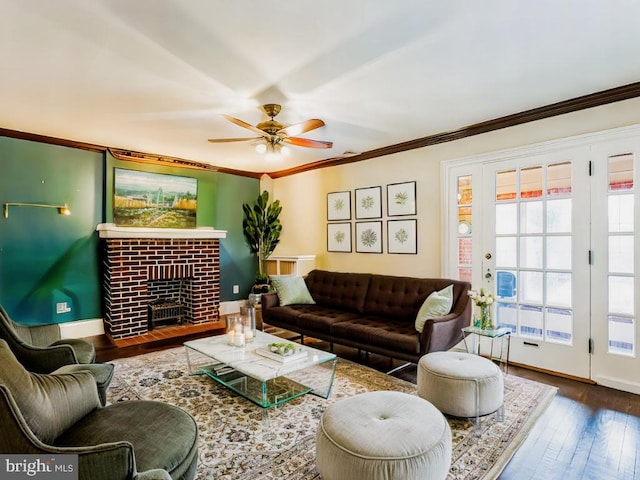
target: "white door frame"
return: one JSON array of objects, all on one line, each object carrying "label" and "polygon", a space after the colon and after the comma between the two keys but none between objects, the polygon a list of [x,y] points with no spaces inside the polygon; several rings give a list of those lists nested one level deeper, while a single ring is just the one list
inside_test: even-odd
[{"label": "white door frame", "polygon": [[[640,124],[606,131],[593,133],[521,147],[443,161],[441,165],[442,211],[443,252],[442,259],[442,271],[444,277],[457,278],[457,250],[455,241],[457,234],[457,203],[454,201],[457,187],[456,180],[459,175],[473,174],[474,197],[483,196],[482,187],[482,166],[489,163],[520,159],[575,148],[595,148],[603,142],[635,139],[640,145]],[[594,381],[616,388],[640,394],[640,385],[618,378],[607,379],[605,375],[595,375]],[[482,265],[482,254],[479,239],[473,232],[473,261],[474,267]],[[483,281],[483,273],[481,268],[473,268],[473,285],[481,285]],[[476,208],[473,213],[473,223],[482,225],[481,210]],[[640,201],[637,194],[636,199],[637,212],[636,217],[640,216]],[[640,244],[640,235],[636,234],[635,239],[636,245]],[[636,263],[640,265],[640,253],[636,258]],[[640,294],[636,301],[640,304]],[[636,228],[640,231],[640,223]],[[596,366],[593,371],[599,371]],[[636,291],[640,286],[636,285]]]}]

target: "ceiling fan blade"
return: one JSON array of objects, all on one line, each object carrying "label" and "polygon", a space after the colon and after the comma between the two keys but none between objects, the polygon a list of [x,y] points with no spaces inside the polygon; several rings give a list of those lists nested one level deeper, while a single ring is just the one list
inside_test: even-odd
[{"label": "ceiling fan blade", "polygon": [[334,142],[319,141],[296,137],[287,137],[282,140],[283,142],[288,143],[292,145],[311,148],[332,148]]},{"label": "ceiling fan blade", "polygon": [[209,142],[214,143],[238,142],[245,141],[250,141],[258,139],[260,139],[263,137],[253,137],[249,138],[232,138],[212,139],[208,139]]},{"label": "ceiling fan blade", "polygon": [[279,135],[283,134],[289,137],[296,136],[301,134],[321,127],[325,125],[323,121],[319,119],[311,119],[300,123],[294,124],[277,131],[276,134]]},{"label": "ceiling fan blade", "polygon": [[254,126],[234,117],[224,114],[221,115],[229,121],[237,125],[250,130],[259,135],[265,137],[269,137],[270,135],[268,133],[261,130]]}]

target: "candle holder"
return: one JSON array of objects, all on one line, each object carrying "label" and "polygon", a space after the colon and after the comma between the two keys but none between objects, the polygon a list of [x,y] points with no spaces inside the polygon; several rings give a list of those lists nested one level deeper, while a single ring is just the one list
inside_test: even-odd
[{"label": "candle holder", "polygon": [[245,333],[243,319],[241,316],[228,316],[226,320],[226,332],[227,344],[233,346],[245,346]]},{"label": "candle holder", "polygon": [[256,337],[256,309],[252,306],[247,306],[245,307],[241,307],[241,315],[244,327],[245,340],[248,344],[254,341]]}]

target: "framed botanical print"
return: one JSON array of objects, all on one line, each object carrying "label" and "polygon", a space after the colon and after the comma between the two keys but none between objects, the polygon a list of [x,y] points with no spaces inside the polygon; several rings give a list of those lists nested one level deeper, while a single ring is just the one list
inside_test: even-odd
[{"label": "framed botanical print", "polygon": [[381,218],[382,216],[381,194],[382,188],[379,186],[373,187],[355,189],[355,215],[356,219]]},{"label": "framed botanical print", "polygon": [[388,216],[416,215],[417,211],[416,206],[416,184],[415,180],[410,182],[406,182],[387,185],[387,212]]},{"label": "framed botanical print", "polygon": [[339,223],[331,223],[327,224],[327,250],[330,252],[345,252],[350,253],[352,249],[351,226],[351,222],[343,222]]},{"label": "framed botanical print", "polygon": [[382,221],[375,221],[371,222],[356,222],[356,252],[363,253],[382,253],[383,248],[382,243]]},{"label": "framed botanical print", "polygon": [[409,220],[387,220],[387,238],[388,246],[387,250],[389,254],[417,254],[417,220],[413,219]]},{"label": "framed botanical print", "polygon": [[327,221],[351,220],[351,191],[342,191],[340,192],[332,192],[327,194]]}]

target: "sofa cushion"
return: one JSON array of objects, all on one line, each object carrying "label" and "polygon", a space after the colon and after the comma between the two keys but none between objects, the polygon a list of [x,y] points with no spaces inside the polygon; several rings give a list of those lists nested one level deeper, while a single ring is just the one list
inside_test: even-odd
[{"label": "sofa cushion", "polygon": [[416,317],[415,323],[415,327],[418,332],[423,332],[425,322],[429,319],[443,316],[449,313],[453,304],[453,285],[449,285],[449,286],[439,291],[434,292],[429,295],[420,308]]},{"label": "sofa cushion", "polygon": [[88,372],[69,374],[49,375],[30,373],[20,364],[4,340],[0,340],[0,383],[6,385],[33,433],[44,443],[50,443],[65,430],[89,413],[99,407],[98,390],[93,376]]},{"label": "sofa cushion", "polygon": [[315,304],[315,302],[310,294],[303,278],[298,276],[272,276],[271,281],[272,285],[275,289],[278,296],[280,306],[285,306],[295,304]]},{"label": "sofa cushion", "polygon": [[277,306],[262,310],[263,323],[264,322],[270,325],[279,326],[289,326],[293,328],[297,326],[300,315],[308,311],[316,305],[292,305],[290,306]]},{"label": "sofa cushion", "polygon": [[338,322],[331,325],[331,337],[346,340],[346,344],[356,344],[376,346],[380,349],[404,353],[410,355],[416,355],[420,353],[420,334],[416,331],[412,322],[396,321],[374,316],[362,316],[355,319]]},{"label": "sofa cushion", "polygon": [[362,313],[372,274],[330,272],[321,270],[312,270],[305,279],[305,281],[311,294],[317,304],[351,312],[357,312]]},{"label": "sofa cushion", "polygon": [[330,336],[330,330],[332,325],[338,322],[349,320],[354,320],[360,318],[360,314],[353,312],[349,312],[329,307],[315,306],[317,307],[301,314],[297,319],[297,323],[298,327],[308,334],[314,334],[323,333]]}]

